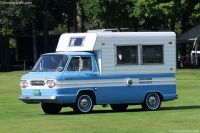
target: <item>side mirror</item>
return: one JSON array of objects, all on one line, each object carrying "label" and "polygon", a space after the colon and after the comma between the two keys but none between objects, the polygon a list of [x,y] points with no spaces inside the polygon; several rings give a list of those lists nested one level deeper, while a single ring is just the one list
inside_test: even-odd
[{"label": "side mirror", "polygon": [[63,69],[63,67],[58,67],[58,70],[60,73]]}]

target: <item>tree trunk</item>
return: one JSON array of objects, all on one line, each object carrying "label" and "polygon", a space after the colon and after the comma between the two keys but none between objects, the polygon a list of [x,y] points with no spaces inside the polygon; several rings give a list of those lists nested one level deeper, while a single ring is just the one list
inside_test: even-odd
[{"label": "tree trunk", "polygon": [[35,22],[32,22],[32,29],[33,43],[33,49],[34,59],[34,63],[36,63],[38,59],[38,55],[37,42],[36,29]]},{"label": "tree trunk", "polygon": [[71,32],[71,22],[70,24],[71,20],[70,22],[70,16],[68,16],[67,25],[67,32]]},{"label": "tree trunk", "polygon": [[171,20],[170,24],[171,30],[171,31],[175,31],[175,17],[172,17]]},{"label": "tree trunk", "polygon": [[7,71],[11,70],[10,69],[10,53],[9,44],[9,40],[8,36],[3,36],[1,37],[0,38],[0,59],[1,57],[0,62],[0,70]]},{"label": "tree trunk", "polygon": [[49,21],[48,17],[49,11],[49,0],[46,0],[44,1],[45,3],[44,7],[45,5],[44,9],[45,8],[44,23],[44,53],[50,52],[49,39]]},{"label": "tree trunk", "polygon": [[[187,16],[183,14],[182,21],[182,33],[186,32],[187,28],[186,22],[187,22],[188,17]],[[186,43],[183,43],[181,46],[181,56],[185,56],[186,54]]]},{"label": "tree trunk", "polygon": [[83,28],[82,15],[82,8],[81,1],[79,0],[77,0],[76,5],[76,14],[77,28],[77,32],[83,32]]},{"label": "tree trunk", "polygon": [[74,3],[72,3],[73,9],[73,11],[72,15],[73,13],[72,17],[73,21],[73,27],[72,25],[73,29],[72,32],[77,32],[77,26],[76,13],[77,15],[76,10],[76,0],[71,1]]}]

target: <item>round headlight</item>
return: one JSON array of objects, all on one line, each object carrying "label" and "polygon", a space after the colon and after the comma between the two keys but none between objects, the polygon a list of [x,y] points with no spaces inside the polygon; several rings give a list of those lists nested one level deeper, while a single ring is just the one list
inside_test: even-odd
[{"label": "round headlight", "polygon": [[24,88],[28,87],[28,82],[25,80],[21,80],[20,85],[23,89]]},{"label": "round headlight", "polygon": [[48,80],[46,83],[49,88],[51,88],[55,87],[55,81],[52,80]]}]

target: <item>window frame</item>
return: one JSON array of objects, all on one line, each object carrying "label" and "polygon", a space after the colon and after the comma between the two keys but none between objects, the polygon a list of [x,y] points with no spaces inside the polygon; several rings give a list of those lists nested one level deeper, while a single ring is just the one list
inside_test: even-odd
[{"label": "window frame", "polygon": [[[141,44],[140,47],[140,64],[143,65],[164,65],[164,61],[165,63],[164,58],[164,44]],[[162,63],[157,63],[159,62],[153,63],[144,63],[143,54],[143,46],[162,46]]]},{"label": "window frame", "polygon": [[[67,71],[75,72],[79,71],[83,72],[81,71],[93,71],[93,65],[92,58],[89,56],[74,56],[72,57],[71,58],[69,64],[67,68]],[[82,68],[80,71],[79,68],[80,65],[78,60],[78,69],[75,69],[75,66],[73,66],[73,69],[69,69],[70,67],[70,65],[73,59],[74,60],[76,58],[77,58],[76,61],[78,59],[79,61],[79,58],[82,58],[83,61],[83,58],[87,58],[90,59],[90,63],[91,67],[90,65],[91,69],[86,70]]]},{"label": "window frame", "polygon": [[[139,45],[137,44],[126,44],[128,45],[122,44],[124,45],[120,44],[122,45],[118,44],[113,46],[115,46],[115,64],[116,66],[131,65],[139,65],[139,57],[140,59],[139,54]],[[118,63],[118,52],[117,47],[135,47],[136,51],[135,57],[136,63]]]},{"label": "window frame", "polygon": [[[78,37],[70,37],[68,45],[70,47],[83,47],[85,43],[85,37],[80,37],[82,36]],[[72,41],[73,39],[77,39],[80,38],[82,39],[82,41],[81,45],[75,45],[73,44],[72,46]]]}]

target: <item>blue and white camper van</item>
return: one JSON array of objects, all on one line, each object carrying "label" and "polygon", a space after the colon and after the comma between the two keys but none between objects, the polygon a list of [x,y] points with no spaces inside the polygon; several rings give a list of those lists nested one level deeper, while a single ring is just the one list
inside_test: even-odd
[{"label": "blue and white camper van", "polygon": [[47,114],[56,114],[60,112],[63,107],[72,107],[76,113],[88,113],[92,111],[94,105],[109,105],[115,111],[125,111],[129,105],[136,105],[140,104],[144,110],[156,110],[160,108],[161,102],[173,100],[177,98],[176,89],[176,81],[175,77],[176,69],[176,36],[174,32],[94,32],[92,33],[68,33],[62,34],[59,40],[57,48],[55,53],[49,53],[41,55],[39,59],[31,71],[27,74],[21,77],[20,85],[22,94],[19,99],[26,103],[32,104],[41,103],[42,110]]}]

